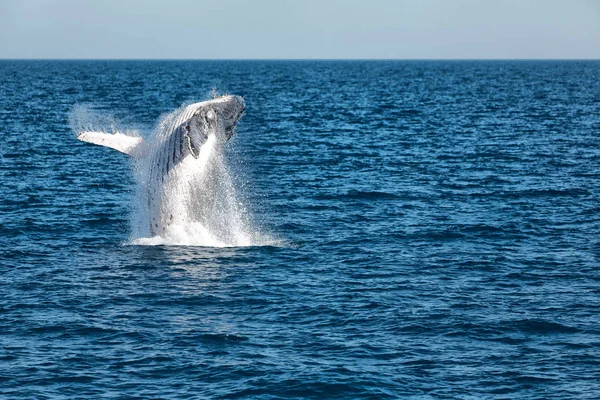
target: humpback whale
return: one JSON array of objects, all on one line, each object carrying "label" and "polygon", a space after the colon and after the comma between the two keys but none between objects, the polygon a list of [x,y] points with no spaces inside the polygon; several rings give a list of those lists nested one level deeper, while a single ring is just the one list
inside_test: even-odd
[{"label": "humpback whale", "polygon": [[[153,236],[164,236],[173,224],[183,224],[190,220],[191,204],[206,211],[194,216],[206,225],[215,224],[215,220],[205,216],[210,212],[218,211],[215,196],[209,197],[202,193],[224,184],[206,177],[202,178],[202,185],[207,187],[195,187],[198,180],[191,169],[205,167],[208,159],[215,156],[214,149],[222,146],[232,137],[235,128],[245,109],[244,98],[233,95],[225,95],[210,100],[188,105],[177,110],[163,119],[150,138],[145,139],[116,132],[112,133],[89,131],[77,132],[77,138],[81,141],[111,148],[135,158],[138,171],[141,175],[142,195],[146,198],[142,202],[146,221],[147,233]],[[210,175],[210,169],[203,168],[204,175]],[[182,201],[190,204],[181,205]]]}]

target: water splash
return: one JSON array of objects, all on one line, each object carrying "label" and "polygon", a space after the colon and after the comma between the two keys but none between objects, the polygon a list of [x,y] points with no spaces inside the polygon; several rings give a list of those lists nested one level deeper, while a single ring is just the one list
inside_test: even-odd
[{"label": "water splash", "polygon": [[[137,159],[134,167],[138,184],[133,206],[131,245],[176,245],[222,247],[276,245],[277,241],[261,231],[253,220],[249,211],[239,194],[225,155],[225,145],[216,132],[210,134],[200,150],[198,158],[189,156],[170,170],[164,181],[152,179],[150,164],[152,157]],[[171,129],[170,123],[184,107],[163,118],[154,137],[157,142],[166,138],[165,131]],[[150,221],[159,221],[162,228],[160,234],[152,236],[149,226]],[[159,148],[159,143],[149,143],[146,151],[151,153],[153,148]],[[148,196],[153,196],[151,202]]]},{"label": "water splash", "polygon": [[68,116],[70,128],[76,133],[88,131],[111,133],[119,132],[126,135],[136,137],[141,137],[140,130],[129,126],[114,115],[107,112],[95,109],[93,105],[85,103],[86,104],[75,104]]}]

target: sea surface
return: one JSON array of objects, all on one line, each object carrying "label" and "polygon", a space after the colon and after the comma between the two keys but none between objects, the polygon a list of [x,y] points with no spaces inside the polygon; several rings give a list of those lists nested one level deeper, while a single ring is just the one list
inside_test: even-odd
[{"label": "sea surface", "polygon": [[[216,398],[283,399],[291,398],[382,399],[599,399],[600,394],[600,61],[9,61],[0,62],[0,399],[193,399]],[[135,187],[130,160],[121,153],[77,141],[68,119],[75,108],[85,105],[149,136],[162,115],[190,102],[208,99],[212,91],[242,95],[248,108],[225,152],[237,190],[255,230],[274,240],[242,247],[136,245],[130,234]]]}]

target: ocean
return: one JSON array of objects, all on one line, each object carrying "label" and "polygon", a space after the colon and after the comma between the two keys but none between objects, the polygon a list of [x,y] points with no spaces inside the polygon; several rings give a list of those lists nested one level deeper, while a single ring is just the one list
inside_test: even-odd
[{"label": "ocean", "polygon": [[[506,398],[599,399],[600,391],[600,61],[14,61],[0,62],[0,399],[193,399],[216,398],[457,399]],[[79,142],[70,126],[79,109],[91,110],[95,123],[129,128],[149,137],[162,116],[183,105],[211,98],[211,92],[241,95],[247,109],[223,155],[242,218],[255,238],[244,244],[198,239],[166,242],[136,239],[132,227],[137,191],[130,158],[113,150]]]}]

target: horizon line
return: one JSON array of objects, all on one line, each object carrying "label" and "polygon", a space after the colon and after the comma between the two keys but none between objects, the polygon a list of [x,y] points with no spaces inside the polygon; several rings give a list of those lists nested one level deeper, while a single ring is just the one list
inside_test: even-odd
[{"label": "horizon line", "polygon": [[0,57],[0,61],[600,61],[600,58],[36,58],[32,57],[20,58],[6,58]]}]

